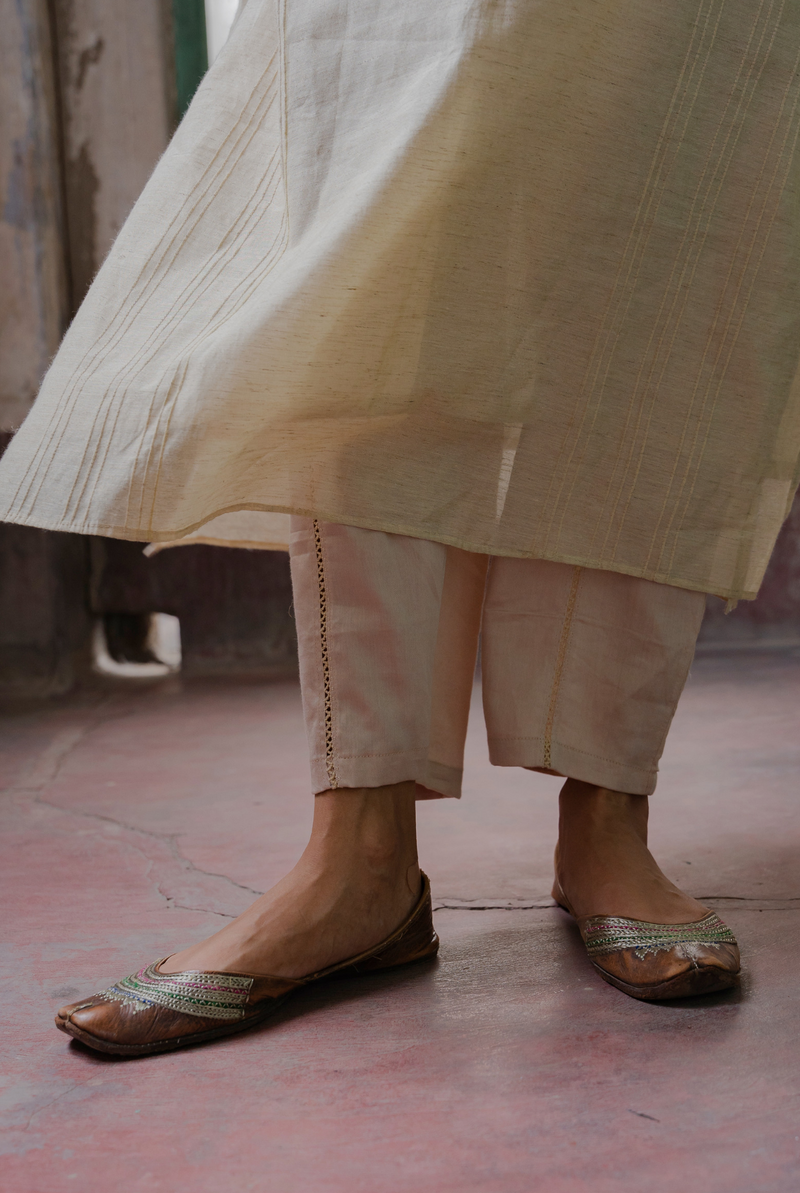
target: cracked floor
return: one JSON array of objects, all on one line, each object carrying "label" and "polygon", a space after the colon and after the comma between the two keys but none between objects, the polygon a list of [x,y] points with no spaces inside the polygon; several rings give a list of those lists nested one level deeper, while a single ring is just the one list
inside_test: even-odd
[{"label": "cracked floor", "polygon": [[470,731],[464,799],[420,804],[421,859],[432,880],[442,947],[439,962],[422,969],[337,982],[305,993],[262,1028],[203,1049],[136,1061],[113,1061],[71,1044],[51,1027],[54,1008],[210,932],[283,874],[303,848],[311,813],[299,695],[294,684],[163,681],[101,688],[0,720],[3,907],[2,1180],[3,1193],[94,1193],[113,1184],[123,1191],[393,1193],[410,1185],[424,1192],[672,1193],[690,1182],[712,1193],[794,1193],[800,1181],[800,955],[800,829],[798,813],[800,656],[740,655],[697,660],[667,747],[652,816],[653,848],[669,875],[724,915],[741,940],[746,968],[741,991],[681,1004],[638,1004],[601,982],[587,964],[575,929],[549,898],[557,780],[489,766],[478,711]]}]

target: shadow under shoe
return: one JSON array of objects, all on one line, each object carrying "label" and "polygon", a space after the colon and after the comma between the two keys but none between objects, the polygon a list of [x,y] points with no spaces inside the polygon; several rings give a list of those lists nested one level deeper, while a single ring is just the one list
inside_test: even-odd
[{"label": "shadow under shoe", "polygon": [[642,1000],[668,1000],[714,993],[737,985],[740,971],[740,954],[734,934],[714,912],[710,912],[700,920],[686,924],[659,924],[616,916],[575,916],[557,880],[553,889],[553,897],[560,906],[575,918],[592,964],[604,980],[632,997]]},{"label": "shadow under shoe", "polygon": [[300,989],[334,975],[379,971],[430,958],[438,952],[439,942],[433,926],[430,883],[423,873],[421,897],[408,917],[391,935],[373,949],[300,979],[243,974],[194,971],[166,974],[159,971],[164,958],[85,1000],[62,1007],[56,1015],[56,1027],[96,1050],[117,1055],[138,1056],[169,1051],[189,1045],[198,1044],[251,1028],[276,1012],[283,1003]]}]

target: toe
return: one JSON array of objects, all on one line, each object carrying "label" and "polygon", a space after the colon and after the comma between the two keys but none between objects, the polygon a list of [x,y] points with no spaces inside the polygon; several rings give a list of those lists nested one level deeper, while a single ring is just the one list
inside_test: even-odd
[{"label": "toe", "polygon": [[113,1035],[118,1015],[119,1005],[98,995],[61,1007],[56,1014],[55,1023],[58,1028],[70,1034],[76,1034],[74,1029],[86,1035],[106,1039]]},{"label": "toe", "polygon": [[72,1015],[82,1009],[94,1005],[97,1000],[97,996],[93,996],[70,1004],[66,1004],[58,1010],[55,1017],[55,1021],[58,1026],[62,1026],[70,1021]]}]

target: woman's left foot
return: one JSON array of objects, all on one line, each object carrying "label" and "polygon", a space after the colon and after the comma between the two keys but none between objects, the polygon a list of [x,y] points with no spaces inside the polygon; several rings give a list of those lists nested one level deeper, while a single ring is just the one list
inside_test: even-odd
[{"label": "woman's left foot", "polygon": [[729,988],[737,983],[740,966],[739,950],[732,932],[709,908],[681,892],[661,871],[647,847],[648,797],[616,792],[568,779],[561,794],[554,899],[576,918],[593,965],[606,981],[633,997],[646,1000],[688,997]]},{"label": "woman's left foot", "polygon": [[413,780],[376,788],[338,789],[316,795],[311,839],[292,871],[243,913],[212,936],[143,969],[97,995],[60,1009],[55,1020],[58,1028],[96,1049],[121,1055],[145,1055],[217,1038],[259,1023],[295,991],[334,973],[389,968],[435,955],[439,943],[432,925],[430,886],[418,867],[415,828],[415,784]]}]

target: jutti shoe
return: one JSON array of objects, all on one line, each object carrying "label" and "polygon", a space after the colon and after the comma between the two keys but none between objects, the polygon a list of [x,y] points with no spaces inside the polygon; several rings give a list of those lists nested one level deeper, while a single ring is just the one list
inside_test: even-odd
[{"label": "jutti shoe", "polygon": [[680,924],[660,924],[617,916],[600,915],[577,917],[572,910],[557,881],[552,896],[560,906],[575,918],[592,964],[604,980],[632,997],[643,1000],[667,1000],[708,994],[735,986],[740,972],[740,955],[736,940],[730,929],[712,912],[696,922]]},{"label": "jutti shoe", "polygon": [[84,1000],[60,1008],[55,1019],[56,1027],[95,1050],[123,1056],[139,1056],[169,1051],[243,1031],[266,1019],[297,991],[331,976],[374,972],[430,958],[438,952],[439,942],[433,926],[429,878],[423,874],[421,898],[403,924],[380,944],[363,953],[300,979],[245,974],[196,971],[161,973],[161,960]]}]

